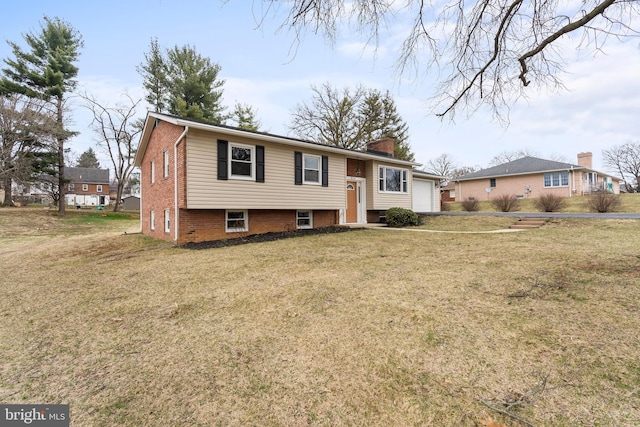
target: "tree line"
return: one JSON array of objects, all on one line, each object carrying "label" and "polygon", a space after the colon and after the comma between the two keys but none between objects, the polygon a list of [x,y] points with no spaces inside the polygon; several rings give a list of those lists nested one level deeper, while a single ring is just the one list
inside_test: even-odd
[{"label": "tree line", "polygon": [[[79,134],[68,127],[72,112],[69,106],[71,96],[78,96],[93,116],[91,128],[99,145],[108,154],[116,185],[116,200],[114,210],[118,210],[123,192],[133,170],[133,163],[143,122],[138,113],[142,101],[123,94],[123,101],[111,106],[86,93],[77,93],[78,59],[84,44],[81,34],[69,23],[59,18],[45,17],[38,32],[24,34],[25,47],[9,40],[13,57],[5,59],[0,80],[0,184],[5,191],[4,205],[12,203],[11,190],[13,182],[25,185],[38,184],[48,190],[61,215],[65,215],[65,167],[75,163],[70,157],[69,139]],[[152,110],[218,125],[231,125],[248,131],[260,131],[262,126],[255,108],[246,103],[237,102],[229,112],[223,103],[224,80],[220,78],[221,66],[198,53],[195,47],[188,45],[163,49],[154,37],[137,70],[141,77],[146,101]],[[363,149],[367,141],[384,138],[395,138],[396,157],[407,160],[415,159],[409,144],[408,125],[401,119],[391,93],[362,87],[339,90],[326,83],[319,87],[312,86],[312,101],[296,105],[289,130],[302,139],[354,149]],[[89,148],[75,162],[80,166],[99,167],[94,150]]]}]

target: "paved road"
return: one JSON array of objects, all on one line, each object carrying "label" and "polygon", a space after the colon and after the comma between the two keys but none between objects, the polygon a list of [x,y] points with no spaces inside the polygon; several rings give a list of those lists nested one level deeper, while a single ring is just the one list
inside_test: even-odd
[{"label": "paved road", "polygon": [[429,213],[423,213],[420,215],[435,216],[498,216],[524,218],[585,218],[608,219],[640,219],[640,213],[557,213],[535,212],[459,212],[431,212]]}]

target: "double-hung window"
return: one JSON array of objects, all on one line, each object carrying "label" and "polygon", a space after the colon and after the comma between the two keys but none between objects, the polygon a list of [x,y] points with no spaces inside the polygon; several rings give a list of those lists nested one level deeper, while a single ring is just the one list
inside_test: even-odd
[{"label": "double-hung window", "polygon": [[569,185],[569,174],[566,170],[565,172],[545,173],[543,179],[544,187],[565,187]]},{"label": "double-hung window", "polygon": [[155,181],[155,160],[152,160],[150,163],[150,179],[152,185]]},{"label": "double-hung window", "polygon": [[240,179],[254,179],[255,175],[255,147],[253,146],[239,144],[233,143],[229,143],[230,175],[231,178]]},{"label": "double-hung window", "polygon": [[150,229],[151,231],[155,230],[155,214],[154,210],[151,210],[150,213]]},{"label": "double-hung window", "polygon": [[320,185],[321,183],[320,179],[321,175],[321,157],[314,155],[303,154],[303,184],[313,184]]},{"label": "double-hung window", "polygon": [[408,193],[407,185],[407,171],[408,170],[382,166],[379,169],[379,191],[381,192]]},{"label": "double-hung window", "polygon": [[227,210],[225,216],[226,216],[225,221],[226,225],[225,230],[227,232],[243,232],[248,231],[248,210]]},{"label": "double-hung window", "polygon": [[89,187],[88,184],[82,184],[82,191],[88,191]]},{"label": "double-hung window", "polygon": [[167,233],[171,232],[170,231],[170,211],[169,209],[165,209],[164,212],[164,231]]},{"label": "double-hung window", "polygon": [[163,153],[163,177],[166,178],[169,176],[169,154],[168,150],[165,150]]},{"label": "double-hung window", "polygon": [[103,189],[102,185],[97,185],[96,190],[98,193],[102,193]]},{"label": "double-hung window", "polygon": [[308,229],[313,228],[313,218],[312,211],[306,211],[298,210],[296,216],[297,229]]},{"label": "double-hung window", "polygon": [[241,144],[224,140],[217,140],[217,174],[219,180],[227,180],[231,179],[244,180],[248,180],[258,182],[265,182],[265,147],[260,145],[251,145]]}]

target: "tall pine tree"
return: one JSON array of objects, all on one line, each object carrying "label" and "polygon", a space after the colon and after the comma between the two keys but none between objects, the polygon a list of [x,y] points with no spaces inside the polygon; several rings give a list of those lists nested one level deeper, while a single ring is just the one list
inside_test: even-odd
[{"label": "tall pine tree", "polygon": [[167,113],[204,121],[214,124],[223,124],[228,117],[224,112],[226,108],[222,104],[222,98],[224,81],[218,78],[221,67],[216,63],[212,63],[210,59],[202,56],[192,47],[188,45],[180,47],[176,46],[161,53],[157,39],[152,39],[149,52],[145,53],[145,61],[136,68],[143,79],[143,84],[146,91],[145,99],[159,112]]},{"label": "tall pine tree", "polygon": [[27,33],[24,38],[30,50],[25,50],[14,42],[9,42],[15,59],[4,59],[9,68],[2,69],[4,76],[0,82],[0,94],[18,93],[47,102],[55,113],[55,120],[57,127],[55,134],[56,146],[53,150],[57,153],[58,211],[59,215],[65,215],[64,184],[64,167],[65,143],[74,133],[65,128],[65,114],[64,105],[69,93],[76,89],[78,69],[74,64],[77,60],[83,44],[81,36],[70,24],[58,18],[45,17],[39,34]]}]

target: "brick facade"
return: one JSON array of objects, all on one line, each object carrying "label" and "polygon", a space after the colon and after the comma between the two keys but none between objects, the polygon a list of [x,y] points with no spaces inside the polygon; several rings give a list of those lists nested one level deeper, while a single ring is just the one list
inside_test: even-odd
[{"label": "brick facade", "polygon": [[[198,242],[238,238],[250,235],[277,232],[296,230],[296,210],[248,210],[249,227],[247,232],[226,232],[225,221],[225,210],[210,210],[180,209],[179,216],[179,236],[177,244],[184,244],[190,242]],[[337,225],[339,219],[337,211],[313,211],[313,227],[315,228]]]},{"label": "brick facade", "polygon": [[[152,237],[181,244],[214,240],[238,238],[249,235],[296,230],[296,210],[248,210],[249,223],[247,232],[226,232],[225,221],[225,210],[187,209],[186,178],[186,140],[180,141],[175,149],[178,159],[177,163],[178,233],[177,240],[175,233],[176,218],[175,205],[175,161],[174,145],[183,132],[184,127],[171,124],[164,121],[158,121],[141,162],[141,214],[142,232]],[[313,215],[313,228],[331,226],[339,223],[339,211],[314,210]],[[165,231],[165,211],[169,216],[169,231]],[[169,161],[166,177],[164,167],[165,151]],[[153,228],[151,223],[152,211],[154,219]]]},{"label": "brick facade", "polygon": [[[184,127],[171,124],[164,121],[158,121],[157,126],[153,131],[148,146],[141,163],[141,204],[142,232],[153,237],[169,241],[174,241],[175,202],[174,195],[174,145],[177,140],[184,130]],[[168,175],[164,176],[164,152],[168,153],[169,162]],[[169,213],[169,232],[165,232],[164,215],[166,209]],[[179,183],[184,181],[183,170],[178,169]],[[178,151],[184,152],[184,140],[178,145]],[[154,229],[152,229],[150,222],[152,210],[154,214]],[[153,161],[153,173],[151,170]],[[184,199],[184,190],[182,195]]]}]

